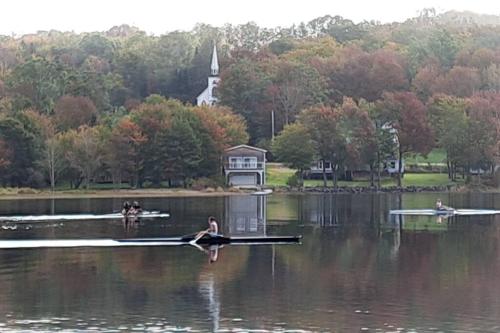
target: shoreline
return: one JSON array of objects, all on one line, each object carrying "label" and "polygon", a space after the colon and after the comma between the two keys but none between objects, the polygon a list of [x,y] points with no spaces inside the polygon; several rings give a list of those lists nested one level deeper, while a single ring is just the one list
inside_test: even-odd
[{"label": "shoreline", "polygon": [[[202,190],[176,189],[131,189],[109,190],[76,190],[56,191],[28,189],[21,188],[12,193],[0,193],[0,200],[45,199],[100,198],[146,198],[203,197],[220,197],[238,195],[245,195],[252,194],[256,189],[216,189],[209,188]],[[500,188],[477,187],[449,185],[447,186],[410,186],[402,187],[392,186],[379,189],[371,187],[339,187],[335,189],[331,187],[324,188],[320,187],[293,188],[286,186],[266,186],[265,189],[272,189],[275,194],[337,193],[342,194],[383,193],[404,193],[447,192],[451,193],[470,192],[493,193],[500,193]]]},{"label": "shoreline", "polygon": [[183,197],[213,197],[222,196],[241,195],[249,192],[215,191],[203,191],[180,189],[182,190],[162,189],[150,189],[94,190],[83,190],[53,191],[42,190],[40,191],[28,189],[20,189],[19,193],[12,193],[0,194],[0,200],[19,200],[24,199],[28,200],[33,199],[56,199],[103,198],[140,198]]}]

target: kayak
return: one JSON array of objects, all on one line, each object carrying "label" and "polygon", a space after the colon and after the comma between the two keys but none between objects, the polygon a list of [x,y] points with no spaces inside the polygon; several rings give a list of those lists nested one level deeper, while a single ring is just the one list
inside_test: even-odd
[{"label": "kayak", "polygon": [[0,216],[0,222],[28,222],[51,221],[66,221],[89,220],[119,219],[124,217],[131,218],[165,218],[170,216],[170,214],[157,211],[144,211],[139,214],[135,215],[129,215],[125,216],[121,213],[101,214],[78,214],[44,215],[26,215]]},{"label": "kayak", "polygon": [[500,210],[475,209],[446,209],[442,210],[428,209],[409,209],[407,210],[390,210],[390,215],[415,215],[430,216],[434,215],[438,216],[442,215],[447,216],[460,215],[464,216],[483,215],[493,215],[500,214]]}]

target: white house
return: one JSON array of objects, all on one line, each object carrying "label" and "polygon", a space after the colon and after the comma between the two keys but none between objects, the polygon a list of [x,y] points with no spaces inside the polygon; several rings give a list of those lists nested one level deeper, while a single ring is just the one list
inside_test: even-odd
[{"label": "white house", "polygon": [[197,105],[199,106],[206,105],[210,106],[216,104],[218,100],[216,96],[215,91],[220,80],[219,75],[219,67],[216,47],[214,43],[211,64],[211,72],[208,78],[208,85],[206,89],[197,97]]}]

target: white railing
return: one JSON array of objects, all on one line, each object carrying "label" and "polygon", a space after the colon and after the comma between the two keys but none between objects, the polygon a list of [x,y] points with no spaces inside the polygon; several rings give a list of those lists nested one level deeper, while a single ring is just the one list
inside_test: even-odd
[{"label": "white railing", "polygon": [[264,169],[264,163],[262,162],[230,162],[225,164],[226,169]]}]

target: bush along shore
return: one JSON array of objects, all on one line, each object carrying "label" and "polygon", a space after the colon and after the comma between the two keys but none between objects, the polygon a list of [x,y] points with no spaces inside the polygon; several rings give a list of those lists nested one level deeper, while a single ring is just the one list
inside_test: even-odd
[{"label": "bush along shore", "polygon": [[407,193],[430,192],[454,192],[477,191],[500,191],[500,189],[490,188],[483,186],[452,185],[451,185],[438,185],[434,186],[404,186],[400,187],[394,186],[389,186],[378,188],[379,187],[361,186],[351,186],[325,187],[321,186],[305,187],[275,186],[267,187],[276,192],[280,192],[284,193],[288,192],[293,193],[349,193],[353,194],[358,193],[375,193],[379,192],[384,193]]}]

